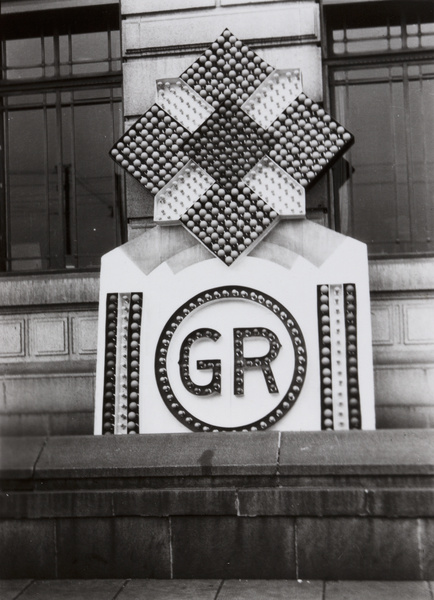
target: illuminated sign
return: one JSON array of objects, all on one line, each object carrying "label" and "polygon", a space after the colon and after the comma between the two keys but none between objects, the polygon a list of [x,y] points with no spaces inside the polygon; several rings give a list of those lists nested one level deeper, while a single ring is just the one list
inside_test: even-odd
[{"label": "illuminated sign", "polygon": [[229,266],[264,237],[279,217],[299,218],[305,215],[305,193],[353,142],[353,136],[318,105],[302,92],[300,69],[278,70],[268,64],[227,30],[179,78],[157,81],[157,101],[122,137],[111,150],[111,157],[155,196],[154,219],[162,223],[178,221],[214,254]]},{"label": "illuminated sign", "polygon": [[111,157],[154,196],[154,228],[103,257],[102,264],[95,432],[122,434],[193,431],[243,431],[315,429],[357,429],[374,427],[374,409],[367,258],[365,245],[306,220],[305,193],[354,141],[352,135],[303,92],[301,74],[298,68],[275,69],[227,30],[178,78],[157,81],[155,103],[127,131],[110,151]]}]

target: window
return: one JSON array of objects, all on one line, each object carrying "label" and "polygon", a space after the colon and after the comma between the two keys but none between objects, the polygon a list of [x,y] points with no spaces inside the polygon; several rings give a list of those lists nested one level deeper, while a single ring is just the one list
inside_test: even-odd
[{"label": "window", "polygon": [[47,270],[97,267],[101,255],[120,243],[122,202],[121,176],[108,156],[108,150],[121,133],[121,87],[119,22],[118,5],[81,8],[2,16],[1,79],[2,145],[2,173],[4,180],[2,204],[2,271]]},{"label": "window", "polygon": [[355,135],[355,145],[334,170],[335,212],[340,230],[367,243],[371,256],[408,256],[432,254],[434,250],[434,4],[430,2],[387,2],[331,7],[326,10],[326,21],[328,29],[327,48],[327,62],[332,101],[336,117]]}]

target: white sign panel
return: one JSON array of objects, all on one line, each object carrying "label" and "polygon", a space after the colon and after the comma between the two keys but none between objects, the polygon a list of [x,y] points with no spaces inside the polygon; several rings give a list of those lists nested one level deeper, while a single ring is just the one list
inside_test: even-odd
[{"label": "white sign panel", "polygon": [[229,431],[355,429],[375,427],[366,246],[305,220],[305,193],[354,141],[349,132],[302,92],[302,75],[297,67],[277,71],[227,30],[177,79],[158,80],[156,102],[140,117],[111,149],[111,157],[155,196],[155,220],[159,225],[102,258],[95,433],[126,434],[187,431]]},{"label": "white sign panel", "polygon": [[[294,232],[292,222],[282,221],[252,255],[228,268],[217,258],[210,258],[205,249],[188,248],[183,231],[157,227],[104,257],[101,280],[101,303],[95,432],[133,433],[278,429],[283,430],[351,429],[374,428],[374,408],[367,259],[364,245],[308,221],[299,222]],[[166,242],[166,259],[159,264],[157,245]],[[316,248],[304,256],[296,253],[297,247],[306,244]]]}]

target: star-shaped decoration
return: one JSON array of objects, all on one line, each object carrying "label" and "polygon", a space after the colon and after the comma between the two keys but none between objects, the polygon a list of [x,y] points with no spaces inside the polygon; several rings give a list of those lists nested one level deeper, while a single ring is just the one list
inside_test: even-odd
[{"label": "star-shaped decoration", "polygon": [[157,102],[133,125],[111,150],[112,157],[155,196],[154,219],[161,224],[179,222],[215,255],[228,265],[250,249],[266,234],[279,217],[302,218],[305,214],[305,193],[353,142],[353,136],[318,105],[302,93],[300,69],[274,69],[227,30],[178,78],[157,81]]}]

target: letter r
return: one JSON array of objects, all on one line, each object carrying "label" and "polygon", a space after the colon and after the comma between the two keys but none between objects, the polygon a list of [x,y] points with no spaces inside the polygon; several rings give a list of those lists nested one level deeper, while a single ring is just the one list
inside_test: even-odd
[{"label": "letter r", "polygon": [[[279,339],[272,331],[266,328],[235,328],[233,333],[234,337],[234,395],[244,395],[244,374],[246,368],[261,368],[269,393],[278,393],[278,389],[270,364],[278,356],[281,346]],[[268,340],[270,345],[269,351],[264,356],[247,358],[244,355],[244,338],[262,337]]]}]

